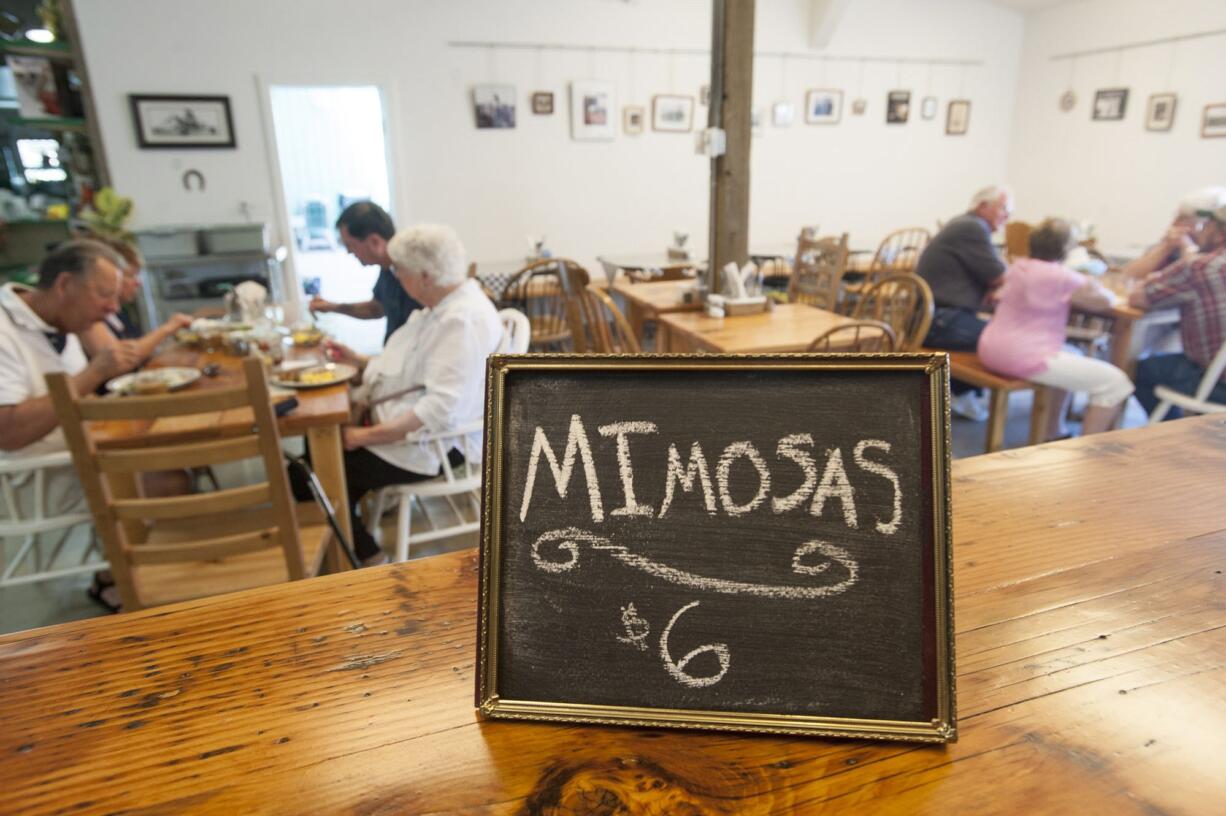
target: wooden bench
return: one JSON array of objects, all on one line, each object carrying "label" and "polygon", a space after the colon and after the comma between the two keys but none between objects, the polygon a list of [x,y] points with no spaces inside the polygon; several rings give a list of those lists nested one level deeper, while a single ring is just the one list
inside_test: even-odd
[{"label": "wooden bench", "polygon": [[[1029,444],[1039,444],[1044,441],[1050,390],[1024,379],[1012,379],[995,374],[984,367],[976,353],[967,351],[944,351],[950,358],[951,378],[989,391],[989,414],[985,450],[989,453],[999,450],[1003,445],[1008,409],[1008,394],[1015,391],[1034,390],[1034,401],[1031,411]],[[926,352],[941,353],[939,349],[922,349]]]}]

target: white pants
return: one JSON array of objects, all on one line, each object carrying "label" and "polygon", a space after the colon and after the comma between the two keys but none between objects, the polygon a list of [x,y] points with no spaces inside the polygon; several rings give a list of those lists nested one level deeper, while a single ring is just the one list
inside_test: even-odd
[{"label": "white pants", "polygon": [[1134,391],[1134,386],[1126,374],[1112,364],[1099,360],[1085,357],[1074,351],[1062,350],[1048,360],[1046,372],[1027,378],[1032,382],[1069,391],[1089,393],[1089,404],[1102,407],[1114,406],[1126,400]]}]

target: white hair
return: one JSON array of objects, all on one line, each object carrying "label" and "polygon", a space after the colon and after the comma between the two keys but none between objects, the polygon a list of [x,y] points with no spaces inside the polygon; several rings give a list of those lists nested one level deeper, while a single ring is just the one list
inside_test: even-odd
[{"label": "white hair", "polygon": [[1226,206],[1226,187],[1216,186],[1210,186],[1193,191],[1183,196],[1179,203],[1177,215],[1187,217],[1194,216],[1199,211],[1215,211]]},{"label": "white hair", "polygon": [[1014,197],[1011,189],[1004,185],[992,185],[982,189],[975,193],[971,200],[969,210],[973,211],[982,205],[997,203],[1002,197],[1012,201]]},{"label": "white hair", "polygon": [[447,287],[463,283],[466,277],[467,258],[465,248],[452,228],[446,225],[428,224],[418,224],[397,232],[388,243],[388,253],[395,265],[405,271],[422,272],[437,285]]}]

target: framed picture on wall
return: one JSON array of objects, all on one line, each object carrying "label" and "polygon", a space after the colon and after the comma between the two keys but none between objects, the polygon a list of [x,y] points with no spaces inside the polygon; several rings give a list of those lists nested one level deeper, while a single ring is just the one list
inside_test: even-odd
[{"label": "framed picture on wall", "polygon": [[198,96],[130,94],[129,98],[139,147],[147,149],[162,148],[235,148],[236,144],[229,100],[228,96]]},{"label": "framed picture on wall", "polygon": [[851,110],[852,114],[858,116],[865,114],[867,107],[867,100],[863,98],[858,98],[852,101]]},{"label": "framed picture on wall", "polygon": [[840,122],[843,104],[843,92],[839,90],[827,89],[812,89],[807,92],[806,99],[805,122],[811,124],[835,124]]},{"label": "framed picture on wall", "polygon": [[572,138],[576,140],[612,140],[616,134],[615,123],[617,114],[614,83],[598,80],[584,80],[571,82],[570,93]]},{"label": "framed picture on wall", "polygon": [[1151,94],[1148,102],[1145,128],[1150,131],[1169,131],[1173,125],[1177,96],[1173,93]]},{"label": "framed picture on wall", "polygon": [[1092,119],[1100,121],[1115,121],[1124,119],[1129,91],[1125,88],[1117,88],[1113,89],[1101,89],[1096,92],[1092,112]]},{"label": "framed picture on wall", "polygon": [[902,124],[908,121],[909,116],[911,91],[888,91],[887,100],[887,124]]},{"label": "framed picture on wall", "polygon": [[790,127],[795,119],[795,110],[792,104],[785,102],[777,102],[772,107],[772,124],[776,127]]},{"label": "framed picture on wall", "polygon": [[551,92],[534,92],[531,96],[531,106],[533,115],[552,115],[554,112],[554,94]]},{"label": "framed picture on wall", "polygon": [[473,92],[473,102],[476,125],[477,129],[511,129],[515,127],[516,94],[515,87],[511,85],[490,84],[474,85]]},{"label": "framed picture on wall", "polygon": [[639,135],[643,133],[645,125],[644,123],[645,113],[644,108],[640,106],[627,106],[623,108],[623,126],[624,132],[628,135]]},{"label": "framed picture on wall", "polygon": [[693,120],[694,98],[689,96],[669,95],[655,95],[652,101],[652,129],[656,131],[675,132],[688,132],[692,130]]},{"label": "framed picture on wall", "polygon": [[970,100],[950,100],[947,110],[946,135],[963,135],[967,133],[969,126],[969,120],[971,104]]},{"label": "framed picture on wall", "polygon": [[921,106],[921,115],[923,119],[930,120],[936,117],[938,109],[938,101],[936,97],[932,96],[927,96],[923,98]]},{"label": "framed picture on wall", "polygon": [[1202,137],[1209,138],[1226,137],[1226,102],[1207,105],[1204,110],[1202,122]]}]

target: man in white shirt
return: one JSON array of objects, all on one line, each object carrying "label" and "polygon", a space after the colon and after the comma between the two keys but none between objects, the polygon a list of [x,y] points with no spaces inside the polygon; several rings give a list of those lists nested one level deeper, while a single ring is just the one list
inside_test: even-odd
[{"label": "man in white shirt", "polygon": [[[370,427],[349,426],[344,429],[345,466],[356,552],[367,566],[385,562],[386,558],[360,521],[357,511],[362,496],[368,491],[392,484],[403,484],[438,477],[442,463],[432,447],[405,439],[413,431],[444,432],[480,419],[483,415],[485,360],[499,345],[503,329],[495,309],[476,281],[466,277],[466,252],[451,227],[421,224],[397,233],[387,245],[397,278],[408,294],[424,306],[388,338],[382,354],[368,359],[339,344],[328,344],[334,359],[354,363],[363,369],[361,385],[354,398],[373,405]],[[474,442],[471,449],[480,450],[479,432]]]}]

